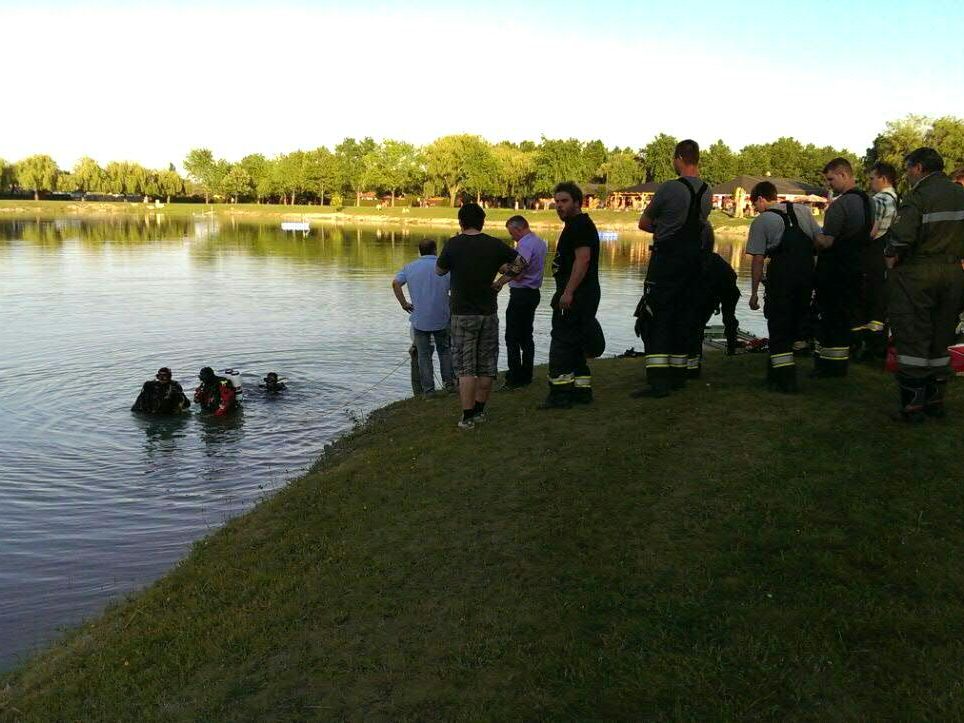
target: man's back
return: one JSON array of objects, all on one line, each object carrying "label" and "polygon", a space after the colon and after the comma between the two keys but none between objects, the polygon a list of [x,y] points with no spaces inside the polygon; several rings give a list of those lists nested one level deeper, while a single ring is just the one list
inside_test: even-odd
[{"label": "man's back", "polygon": [[[664,183],[657,190],[645,213],[653,220],[654,241],[659,242],[681,229],[686,221],[692,196],[678,178]],[[706,221],[712,208],[712,195],[707,188],[701,200],[700,217],[702,221]],[[704,182],[699,177],[683,177],[684,182],[698,194]]]},{"label": "man's back", "polygon": [[438,268],[451,272],[451,313],[455,315],[491,315],[497,313],[496,291],[492,288],[492,284],[501,266],[510,262],[517,256],[517,252],[501,241],[484,233],[470,234],[463,233],[449,239],[437,261]]},{"label": "man's back", "polygon": [[411,315],[411,325],[418,331],[436,331],[448,327],[450,315],[449,304],[450,274],[438,275],[435,270],[437,259],[435,254],[426,254],[408,264],[396,275],[396,281],[408,285],[414,308]]}]

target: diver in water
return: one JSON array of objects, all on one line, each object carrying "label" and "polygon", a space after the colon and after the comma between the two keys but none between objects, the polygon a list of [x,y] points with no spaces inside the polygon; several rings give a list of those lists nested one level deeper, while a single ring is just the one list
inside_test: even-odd
[{"label": "diver in water", "polygon": [[164,415],[177,414],[187,410],[190,406],[190,402],[186,397],[180,384],[172,379],[172,372],[168,367],[163,367],[158,370],[154,381],[146,381],[143,386],[135,402],[131,408],[131,412],[139,412],[156,415]]},{"label": "diver in water", "polygon": [[273,394],[279,393],[285,390],[286,388],[285,380],[279,379],[277,372],[268,372],[259,386],[264,389],[266,393]]},{"label": "diver in water", "polygon": [[194,400],[200,405],[202,412],[213,412],[215,416],[225,416],[235,411],[238,407],[237,390],[233,382],[229,378],[217,376],[211,367],[205,367],[200,370],[199,377],[201,384],[195,389]]}]

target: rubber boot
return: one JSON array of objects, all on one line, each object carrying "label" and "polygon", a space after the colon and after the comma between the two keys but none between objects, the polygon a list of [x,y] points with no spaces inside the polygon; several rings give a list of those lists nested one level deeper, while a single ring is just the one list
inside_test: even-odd
[{"label": "rubber boot", "polygon": [[671,392],[671,383],[670,385],[671,372],[670,368],[660,368],[648,367],[646,371],[646,386],[630,393],[630,397],[635,398],[663,398],[669,396]]},{"label": "rubber boot", "polygon": [[576,376],[572,393],[571,400],[573,404],[590,404],[593,400],[593,396],[591,384],[591,376]]},{"label": "rubber boot", "polygon": [[775,368],[769,365],[768,388],[772,391],[785,394],[794,394],[798,393],[798,388],[796,372],[796,365],[783,366]]},{"label": "rubber boot", "polygon": [[688,376],[688,368],[681,366],[674,366],[669,369],[669,374],[668,376],[670,389],[673,391],[679,391],[685,388]]},{"label": "rubber boot", "polygon": [[944,402],[947,380],[931,378],[927,382],[925,389],[925,402],[924,411],[927,416],[934,418],[944,418],[946,414]]},{"label": "rubber boot", "polygon": [[892,417],[895,421],[902,421],[910,423],[918,423],[926,420],[925,405],[927,385],[929,380],[911,378],[901,374],[896,374],[896,380],[898,385],[900,401],[900,406],[898,410]]},{"label": "rubber boot", "polygon": [[549,391],[547,397],[538,407],[538,409],[546,410],[557,409],[570,409],[573,401],[573,392],[574,386],[572,382],[565,384],[554,384],[549,381]]},{"label": "rubber boot", "polygon": [[701,357],[690,357],[688,360],[688,365],[686,371],[686,380],[695,380],[701,377]]}]

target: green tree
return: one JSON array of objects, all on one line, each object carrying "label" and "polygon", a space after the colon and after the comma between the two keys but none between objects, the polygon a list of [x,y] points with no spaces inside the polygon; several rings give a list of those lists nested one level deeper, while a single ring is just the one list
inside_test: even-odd
[{"label": "green tree", "polygon": [[737,156],[736,160],[737,174],[741,175],[762,176],[771,175],[771,171],[770,150],[768,145],[756,144],[751,144],[744,147]]},{"label": "green tree", "polygon": [[464,189],[475,194],[475,201],[480,204],[483,195],[490,196],[498,192],[498,166],[489,143],[480,138],[480,142],[471,145],[464,161],[465,168]]},{"label": "green tree", "polygon": [[479,164],[474,162],[484,141],[476,135],[460,134],[440,137],[424,149],[427,176],[429,181],[435,181],[448,192],[451,204],[454,206],[458,195],[466,183],[470,166]]},{"label": "green tree", "polygon": [[396,194],[411,187],[420,169],[420,156],[414,145],[398,140],[386,139],[378,147],[374,154],[374,162],[377,169],[376,174],[380,181],[381,187],[391,192],[391,204],[394,208]]},{"label": "green tree", "polygon": [[274,168],[278,186],[283,196],[287,196],[290,200],[291,205],[295,205],[299,194],[305,192],[308,187],[308,179],[306,170],[306,152],[298,150],[293,152],[279,156]]},{"label": "green tree", "polygon": [[934,120],[932,125],[925,135],[925,144],[936,149],[943,157],[948,171],[964,166],[964,119],[949,116]]},{"label": "green tree", "polygon": [[85,156],[78,160],[74,167],[72,172],[73,184],[76,190],[84,193],[91,192],[99,192],[104,190],[105,182],[105,175],[104,171],[94,159]]},{"label": "green tree", "polygon": [[323,146],[306,153],[304,170],[307,187],[317,193],[320,204],[324,205],[325,194],[337,187],[340,178],[338,162],[334,154]]},{"label": "green tree", "polygon": [[535,178],[535,150],[526,151],[512,144],[500,144],[493,147],[491,151],[495,167],[496,194],[512,200],[516,209],[532,194]]},{"label": "green tree", "polygon": [[238,165],[244,169],[251,180],[252,189],[255,196],[256,202],[260,204],[263,197],[270,194],[273,185],[271,181],[271,176],[272,172],[271,163],[261,154],[251,154],[241,159]]},{"label": "green tree", "polygon": [[604,162],[600,168],[601,179],[609,190],[613,190],[638,184],[645,175],[645,171],[637,159],[634,153],[618,150],[609,154],[608,160]]},{"label": "green tree", "polygon": [[731,180],[737,173],[737,156],[723,140],[718,140],[708,148],[701,152],[700,165],[701,176],[711,187]]},{"label": "green tree", "polygon": [[869,167],[878,162],[886,162],[893,165],[898,169],[902,169],[904,156],[914,149],[925,145],[925,137],[931,125],[930,121],[925,116],[910,115],[902,119],[887,122],[884,131],[875,138],[873,144],[867,151],[865,157],[865,164]]},{"label": "green tree", "polygon": [[53,190],[57,187],[57,181],[60,172],[55,161],[48,155],[39,154],[28,157],[19,162],[16,167],[16,177],[18,185],[22,188],[34,190],[34,200],[39,200],[41,193]]},{"label": "green tree", "polygon": [[678,141],[675,137],[661,133],[641,150],[640,155],[642,157],[647,181],[661,183],[677,177],[673,164],[673,158]]},{"label": "green tree", "polygon": [[588,142],[584,145],[582,153],[583,167],[582,173],[579,180],[590,182],[602,182],[604,174],[602,171],[602,167],[607,161],[609,154],[605,146],[601,140],[594,140]]},{"label": "green tree", "polygon": [[337,160],[339,185],[341,190],[355,194],[357,207],[361,202],[361,193],[366,190],[365,185],[366,168],[364,160],[366,155],[372,152],[376,145],[373,139],[366,137],[359,142],[352,138],[347,138],[335,147],[334,152]]},{"label": "green tree", "polygon": [[221,182],[221,189],[233,203],[237,203],[239,197],[251,194],[253,190],[252,179],[245,169],[239,164],[234,164],[227,172]]},{"label": "green tree", "polygon": [[576,139],[547,139],[543,137],[535,156],[536,173],[535,190],[540,193],[551,194],[556,185],[560,182],[570,180],[578,182],[587,180],[587,176],[583,153],[582,143]]},{"label": "green tree", "polygon": [[165,195],[167,204],[171,202],[171,197],[184,193],[184,184],[183,180],[177,172],[172,169],[161,171],[157,174],[158,195]]},{"label": "green tree", "polygon": [[0,192],[9,192],[12,188],[15,182],[15,171],[14,166],[5,161],[4,159],[0,158]]},{"label": "green tree", "polygon": [[202,189],[205,199],[205,203],[209,203],[211,195],[215,193],[218,176],[217,164],[210,149],[203,148],[191,150],[185,158],[184,166],[189,178],[193,181]]}]

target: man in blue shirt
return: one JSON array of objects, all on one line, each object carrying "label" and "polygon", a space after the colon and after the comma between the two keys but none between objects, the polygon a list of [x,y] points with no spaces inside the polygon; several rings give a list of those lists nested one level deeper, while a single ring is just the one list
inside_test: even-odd
[{"label": "man in blue shirt", "polygon": [[[406,265],[395,277],[392,284],[395,295],[402,308],[410,314],[414,343],[416,348],[422,394],[428,394],[435,391],[432,355],[432,343],[433,337],[438,354],[442,380],[447,390],[454,389],[455,384],[449,340],[450,306],[449,295],[450,275],[439,276],[436,272],[436,241],[429,239],[419,242],[420,258]],[[406,300],[402,287],[408,285],[412,301]]]}]

